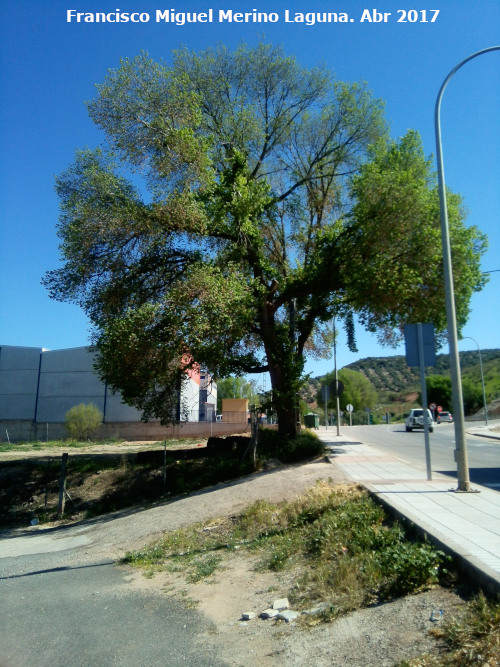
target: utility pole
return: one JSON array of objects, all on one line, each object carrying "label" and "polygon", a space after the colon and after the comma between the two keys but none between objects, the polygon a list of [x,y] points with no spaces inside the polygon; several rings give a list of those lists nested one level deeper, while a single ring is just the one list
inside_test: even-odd
[{"label": "utility pole", "polygon": [[455,452],[457,465],[458,491],[470,491],[470,485],[464,416],[463,398],[458,347],[457,325],[454,294],[453,275],[451,256],[451,245],[450,241],[443,156],[442,150],[440,113],[442,97],[448,83],[454,74],[466,63],[472,59],[491,51],[500,50],[500,45],[484,49],[473,54],[462,61],[448,74],[439,91],[435,106],[435,124],[438,185],[440,204],[441,234],[443,250],[443,259],[449,352],[451,383],[452,383],[455,437],[456,447]]},{"label": "utility pole", "polygon": [[338,374],[337,370],[336,347],[336,323],[335,316],[333,320],[334,352],[334,365],[335,383],[336,405],[336,418],[337,436],[340,436],[340,401],[338,391]]}]

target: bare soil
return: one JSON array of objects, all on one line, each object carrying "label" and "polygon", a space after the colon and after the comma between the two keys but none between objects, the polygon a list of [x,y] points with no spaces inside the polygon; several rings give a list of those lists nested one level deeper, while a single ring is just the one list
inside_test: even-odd
[{"label": "bare soil", "polygon": [[[0,527],[26,526],[33,522],[54,525],[74,522],[126,508],[153,502],[207,485],[202,473],[209,455],[206,440],[169,445],[167,449],[167,465],[165,483],[163,477],[163,448],[159,442],[126,442],[118,444],[92,445],[74,448],[66,447],[32,448],[20,445],[19,449],[0,453]],[[69,454],[66,470],[66,487],[65,512],[62,520],[57,520],[61,461],[64,451]],[[178,473],[180,464],[183,468],[183,475]],[[186,485],[181,481],[187,477]]]},{"label": "bare soil", "polygon": [[[219,570],[208,579],[195,583],[188,582],[182,573],[163,572],[149,579],[139,572],[130,575],[130,584],[150,593],[175,596],[189,606],[194,606],[211,620],[213,630],[207,641],[214,642],[221,657],[231,665],[273,667],[280,664],[301,666],[376,667],[392,666],[427,653],[438,655],[444,650],[444,643],[432,634],[437,625],[459,613],[465,602],[456,592],[441,587],[354,612],[331,623],[305,624],[306,614],[292,623],[259,618],[260,614],[272,605],[275,600],[286,596],[297,573],[262,572],[256,569],[256,558],[232,553],[226,556]],[[431,622],[432,611],[443,610],[443,621]],[[251,621],[242,621],[242,613],[252,612],[257,615]]]}]

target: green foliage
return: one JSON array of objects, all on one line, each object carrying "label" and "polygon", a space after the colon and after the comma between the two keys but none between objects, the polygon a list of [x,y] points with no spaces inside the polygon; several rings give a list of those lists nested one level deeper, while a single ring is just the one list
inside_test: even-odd
[{"label": "green foliage", "polygon": [[462,391],[463,395],[464,411],[466,415],[472,414],[478,411],[483,405],[483,397],[482,388],[480,383],[474,383],[466,379],[462,379]]},{"label": "green foliage", "polygon": [[65,428],[70,437],[80,440],[90,440],[96,433],[103,420],[103,415],[99,409],[93,404],[83,404],[83,403],[71,408],[65,415]]},{"label": "green foliage", "polygon": [[[486,350],[482,351],[483,373],[487,401],[489,402],[496,398],[500,397],[500,350]],[[462,377],[464,381],[466,380],[474,384],[476,387],[481,385],[481,376],[477,353],[473,353],[469,355],[469,353],[461,353],[460,357],[461,361]],[[468,357],[476,361],[466,365],[464,362]],[[492,357],[495,352],[497,357]],[[468,355],[465,359],[462,355]]]},{"label": "green foliage", "polygon": [[[451,380],[449,377],[437,376],[429,376],[426,378],[427,396],[429,403],[434,402],[442,407],[446,410],[452,410],[452,395]],[[465,415],[470,415],[477,411],[483,404],[483,397],[482,388],[480,382],[475,383],[466,378],[462,378],[462,389],[464,409]],[[420,394],[419,401],[421,401]]]},{"label": "green foliage", "polygon": [[[439,331],[444,325],[437,195],[429,161],[423,155],[418,134],[410,132],[398,142],[387,142],[382,103],[361,83],[343,83],[324,68],[305,69],[280,48],[262,42],[253,48],[243,44],[233,51],[221,46],[196,53],[183,49],[172,54],[172,65],[152,61],[146,54],[122,60],[118,69],[110,70],[88,107],[91,119],[103,131],[110,150],[82,150],[56,183],[61,205],[59,233],[64,264],[43,279],[52,297],[83,306],[94,327],[98,371],[112,389],[120,391],[126,402],[142,410],[144,419],[157,417],[164,423],[179,420],[175,400],[186,373],[197,362],[217,377],[269,372],[281,435],[296,435],[295,411],[306,355],[328,356],[333,342],[329,321],[335,316],[344,323],[351,349],[355,346],[353,314],[357,313],[367,328],[380,331],[386,340],[407,320],[433,321]],[[477,229],[464,227],[460,198],[450,192],[449,203],[459,325],[465,321],[470,295],[485,282],[478,265],[485,241]],[[145,180],[136,188],[126,176],[131,172]]]},{"label": "green foliage", "polygon": [[276,504],[260,500],[248,507],[239,517],[211,520],[209,527],[201,524],[168,533],[159,541],[138,552],[127,554],[126,562],[154,570],[166,568],[182,563],[189,579],[196,575],[197,562],[211,573],[210,562],[216,564],[223,551],[237,547],[256,553],[260,556],[259,568],[275,571],[290,570],[291,589],[288,595],[297,607],[327,602],[329,607],[322,620],[327,620],[353,609],[371,604],[375,601],[406,594],[426,587],[438,581],[446,560],[443,554],[427,543],[409,539],[402,525],[390,521],[383,509],[370,498],[366,492],[355,486],[335,487],[326,482],[320,482],[305,494],[293,501]]},{"label": "green foliage", "polygon": [[299,435],[294,438],[289,438],[283,437],[278,431],[264,428],[259,430],[259,436],[257,454],[260,458],[276,458],[285,463],[296,462],[302,460],[319,456],[324,453],[324,445],[317,435],[311,431],[303,430]]},{"label": "green foliage", "polygon": [[[435,175],[431,170],[431,159],[425,157],[418,132],[410,131],[398,141],[380,142],[373,147],[371,158],[353,178],[351,193],[356,202],[352,213],[357,233],[356,242],[349,255],[349,273],[347,285],[362,320],[369,330],[386,329],[392,330],[408,323],[433,322],[437,336],[446,329],[445,317],[440,234],[439,199]],[[459,331],[467,320],[470,298],[473,292],[481,289],[486,280],[480,269],[479,259],[486,247],[486,237],[476,228],[463,225],[463,207],[460,195],[449,193],[448,208],[453,249],[452,254]],[[377,281],[366,280],[366,273],[378,276]]]},{"label": "green foliage", "polygon": [[[435,403],[440,406],[445,410],[452,410],[452,396],[451,379],[445,376],[431,375],[426,377],[426,386],[428,403]],[[419,394],[419,401],[421,404],[421,398]]]},{"label": "green foliage", "polygon": [[[344,391],[340,397],[340,407],[345,412],[347,404],[352,404],[355,411],[360,411],[366,408],[371,408],[375,406],[378,400],[377,393],[372,384],[361,372],[347,368],[343,368],[338,373],[338,378],[344,385]],[[322,386],[326,385],[329,386],[335,381],[335,373],[332,371],[322,378]],[[330,394],[330,398],[328,404],[329,409],[335,410],[336,406],[336,398]],[[324,400],[322,396],[322,390],[319,390],[316,399],[319,405],[324,405]]]},{"label": "green foliage", "polygon": [[384,573],[385,580],[380,590],[381,597],[396,597],[405,595],[432,583],[437,583],[440,570],[440,566],[445,560],[444,552],[438,551],[427,542],[422,543],[398,542],[383,551],[378,558],[380,566]]}]

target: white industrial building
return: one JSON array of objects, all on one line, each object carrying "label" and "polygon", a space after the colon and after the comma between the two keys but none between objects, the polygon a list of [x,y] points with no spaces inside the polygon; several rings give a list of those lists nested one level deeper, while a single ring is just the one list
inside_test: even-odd
[{"label": "white industrial building", "polygon": [[[120,436],[141,439],[160,436],[166,437],[158,422],[142,423],[140,411],[123,403],[120,394],[115,394],[99,379],[94,370],[94,353],[87,347],[82,347],[52,351],[41,348],[9,346],[0,346],[0,427],[3,431],[0,439],[27,440],[63,437],[65,416],[70,408],[81,403],[94,403],[103,414],[102,436],[107,437],[115,433]],[[217,395],[216,386],[207,374],[190,371],[182,385],[178,401],[178,412],[187,423],[211,420],[215,418]]]}]

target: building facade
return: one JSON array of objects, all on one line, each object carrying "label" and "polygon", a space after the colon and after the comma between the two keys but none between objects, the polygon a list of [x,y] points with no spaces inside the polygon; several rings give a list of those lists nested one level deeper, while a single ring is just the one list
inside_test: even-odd
[{"label": "building facade", "polygon": [[[69,409],[81,403],[96,405],[103,414],[103,424],[125,425],[141,424],[146,427],[141,421],[141,412],[123,402],[119,393],[114,393],[99,378],[94,370],[94,354],[89,347],[82,347],[51,351],[40,348],[9,346],[0,346],[0,426],[7,430],[7,439],[36,439],[50,430],[52,437],[61,437],[65,416]],[[215,383],[209,382],[208,375],[194,370],[187,373],[178,397],[178,412],[184,422],[197,422],[205,418],[208,413],[215,415],[215,409],[217,397]]]}]

